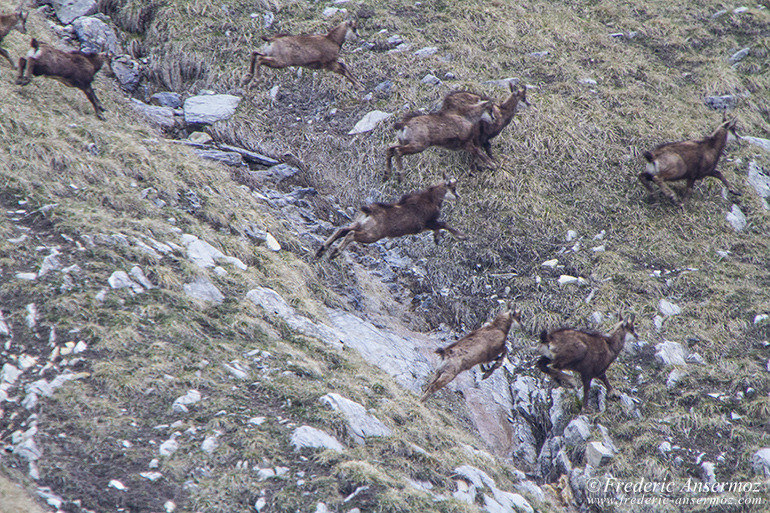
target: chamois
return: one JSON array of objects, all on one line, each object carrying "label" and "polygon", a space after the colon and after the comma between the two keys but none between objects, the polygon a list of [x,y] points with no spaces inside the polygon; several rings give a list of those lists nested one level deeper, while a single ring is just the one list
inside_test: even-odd
[{"label": "chamois", "polygon": [[617,357],[624,346],[626,336],[630,334],[638,338],[634,330],[634,317],[633,313],[627,320],[622,320],[616,324],[611,333],[607,335],[567,328],[559,329],[549,332],[542,330],[540,350],[543,354],[536,363],[538,368],[561,384],[566,384],[572,387],[576,385],[571,376],[566,374],[561,370],[571,370],[580,373],[583,386],[583,408],[587,406],[591,381],[596,377],[603,382],[608,394],[613,390],[606,375],[607,368]]},{"label": "chamois", "polygon": [[354,20],[341,23],[333,28],[325,35],[320,34],[310,35],[305,34],[297,35],[279,34],[271,37],[262,35],[262,39],[268,43],[261,51],[254,51],[251,56],[250,69],[242,81],[242,87],[248,85],[255,76],[259,77],[259,68],[263,65],[276,69],[280,69],[292,66],[300,66],[312,69],[325,69],[342,75],[356,87],[361,89],[361,84],[354,78],[346,66],[339,58],[339,53],[342,45],[346,39],[357,36],[357,24]]},{"label": "chamois", "polygon": [[[29,13],[24,14],[20,5],[18,11],[12,14],[0,15],[0,42],[14,29],[18,30],[21,34],[26,34],[26,21]],[[11,58],[8,52],[4,48],[0,47],[0,54],[8,60],[12,68],[16,69],[16,65]]]},{"label": "chamois", "polygon": [[33,38],[31,42],[31,49],[26,58],[19,58],[19,74],[15,84],[23,86],[31,82],[31,75],[37,76],[44,75],[59,81],[68,86],[78,88],[83,92],[94,107],[96,115],[99,119],[104,120],[103,114],[105,110],[96,96],[91,84],[96,74],[107,60],[106,55],[101,53],[85,53],[78,50],[67,52],[59,50],[48,44],[40,42]]},{"label": "chamois", "polygon": [[[501,366],[508,353],[506,341],[510,329],[514,321],[521,327],[521,312],[514,309],[510,309],[497,315],[493,321],[475,330],[446,347],[437,349],[436,353],[442,357],[442,363],[435,373],[434,378],[426,388],[419,401],[424,402],[433,394],[447,385],[459,374],[479,364],[484,372],[482,379],[488,378],[497,368]],[[484,368],[484,363],[492,363],[488,367]]]},{"label": "chamois", "polygon": [[[526,86],[517,91],[512,81],[508,83],[512,94],[501,104],[494,103],[491,112],[491,120],[486,117],[481,117],[478,143],[485,151],[490,159],[494,159],[491,149],[491,139],[499,135],[502,131],[512,120],[517,110],[519,103],[523,103],[528,106],[530,105],[526,98]],[[445,112],[453,111],[459,113],[465,112],[468,106],[484,100],[491,100],[486,96],[467,91],[455,91],[448,94],[445,98],[441,110]]]},{"label": "chamois", "polygon": [[739,196],[742,194],[732,188],[720,171],[716,170],[716,166],[723,152],[730,133],[736,138],[740,139],[735,130],[737,120],[724,121],[709,137],[698,140],[689,140],[663,144],[650,151],[646,151],[642,154],[647,161],[646,170],[639,174],[639,180],[652,193],[651,181],[655,181],[666,196],[676,203],[676,194],[664,181],[687,180],[686,189],[679,203],[681,206],[689,196],[696,181],[709,176],[719,179],[731,193]]},{"label": "chamois", "polygon": [[453,199],[457,197],[456,188],[456,180],[450,179],[421,191],[404,195],[396,204],[376,203],[363,206],[360,213],[351,224],[337,229],[316,252],[317,259],[339,238],[344,237],[343,241],[330,253],[329,259],[333,259],[353,241],[366,244],[373,243],[387,237],[393,238],[411,234],[417,234],[427,230],[434,230],[434,240],[438,244],[440,230],[445,229],[458,238],[466,238],[463,233],[438,220],[443,199]]},{"label": "chamois", "polygon": [[431,146],[438,146],[453,150],[463,150],[467,151],[487,165],[491,165],[491,160],[483,154],[478,144],[480,127],[479,122],[482,118],[487,118],[492,121],[490,113],[494,105],[493,100],[481,100],[465,105],[461,113],[453,111],[440,111],[430,114],[409,113],[399,122],[393,126],[399,131],[397,135],[398,143],[387,148],[386,155],[386,171],[384,179],[388,181],[392,168],[392,159],[395,154],[399,175],[403,172],[402,156],[421,152]]}]

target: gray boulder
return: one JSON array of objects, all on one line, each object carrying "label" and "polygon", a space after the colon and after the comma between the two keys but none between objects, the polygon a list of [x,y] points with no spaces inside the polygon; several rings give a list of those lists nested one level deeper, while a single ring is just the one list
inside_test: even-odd
[{"label": "gray boulder", "polygon": [[766,477],[770,477],[770,447],[766,447],[756,452],[752,457],[751,462],[753,470],[758,474]]},{"label": "gray boulder", "polygon": [[72,23],[76,19],[83,16],[87,16],[96,13],[98,6],[96,0],[52,0],[51,3],[56,13],[57,18],[65,25]]},{"label": "gray boulder", "polygon": [[185,122],[189,124],[212,124],[218,121],[230,118],[234,113],[241,100],[241,97],[225,94],[204,94],[185,99],[184,105],[184,112]]},{"label": "gray boulder", "polygon": [[590,424],[585,416],[579,416],[574,419],[568,424],[564,430],[564,437],[565,443],[569,446],[578,446],[583,444],[589,439],[591,431]]},{"label": "gray boulder", "polygon": [[722,96],[709,96],[705,97],[704,102],[708,107],[714,110],[723,111],[734,109],[736,104],[737,98],[733,95],[724,95]]},{"label": "gray boulder", "polygon": [[747,220],[745,215],[742,211],[735,203],[732,207],[730,212],[726,215],[726,219],[731,225],[736,232],[742,231],[747,225]]},{"label": "gray boulder", "polygon": [[119,44],[114,30],[106,23],[97,17],[87,16],[83,16],[76,19],[72,22],[72,26],[77,36],[81,43],[81,51],[94,53],[108,50],[114,54],[120,53]]},{"label": "gray boulder", "polygon": [[114,58],[111,64],[111,68],[118,82],[123,90],[129,93],[135,91],[141,79],[141,71],[140,64],[126,55]]},{"label": "gray boulder", "polygon": [[669,341],[664,341],[664,342],[656,345],[656,352],[655,357],[658,362],[665,366],[669,366],[678,365],[682,366],[686,365],[684,346],[678,343]]},{"label": "gray boulder", "polygon": [[766,210],[770,210],[770,175],[767,174],[764,169],[759,166],[756,161],[751,161],[749,164],[748,177],[748,182],[753,187],[760,198]]},{"label": "gray boulder", "polygon": [[591,442],[586,445],[585,458],[586,462],[593,467],[596,468],[607,463],[611,460],[613,455],[611,450],[606,447],[602,442]]},{"label": "gray boulder", "polygon": [[334,410],[339,411],[345,416],[348,426],[348,433],[358,444],[363,445],[367,437],[380,437],[389,436],[393,433],[387,426],[373,416],[368,414],[365,408],[360,404],[335,393],[331,393],[321,397],[320,401],[326,404]]}]

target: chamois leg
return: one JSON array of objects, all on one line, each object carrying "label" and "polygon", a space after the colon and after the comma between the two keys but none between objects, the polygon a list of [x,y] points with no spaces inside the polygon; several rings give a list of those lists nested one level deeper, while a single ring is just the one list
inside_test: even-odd
[{"label": "chamois leg", "polygon": [[457,374],[447,370],[439,370],[431,383],[426,387],[425,391],[421,397],[419,402],[424,402],[433,394],[444,387],[455,378]]},{"label": "chamois leg", "polygon": [[99,101],[90,85],[82,90],[86,96],[93,106],[97,117],[101,120],[105,120],[103,113],[105,110]]},{"label": "chamois leg", "polygon": [[384,182],[389,179],[392,171],[392,159],[396,149],[399,145],[394,145],[387,148],[386,153],[386,171],[383,180]]},{"label": "chamois leg", "polygon": [[6,49],[0,47],[0,55],[1,55],[7,59],[13,69],[16,69],[16,65],[11,58],[10,54],[8,53]]},{"label": "chamois leg", "polygon": [[492,361],[492,365],[487,366],[483,365],[480,366],[483,372],[482,379],[483,380],[487,379],[496,369],[500,367],[507,356],[507,345],[496,359]]},{"label": "chamois leg", "polygon": [[434,231],[434,241],[437,245],[439,242],[439,233],[441,229],[446,230],[450,232],[453,236],[459,239],[466,239],[467,237],[464,233],[456,229],[451,227],[444,221],[433,220],[426,223],[426,228]]},{"label": "chamois leg", "polygon": [[33,67],[29,63],[28,59],[24,58],[20,58],[18,67],[19,71],[19,74],[16,80],[16,84],[23,86],[28,84],[31,82],[31,78],[29,75],[31,70],[27,68]]},{"label": "chamois leg", "polygon": [[641,172],[638,176],[640,181],[644,186],[650,193],[654,192],[651,183],[653,178],[650,174],[645,172]]},{"label": "chamois leg", "polygon": [[[427,146],[411,143],[413,144],[399,145],[394,145],[388,148],[388,157],[389,161],[394,154],[396,158],[396,166],[399,174],[398,178],[400,183],[403,171],[402,158],[403,155],[407,155],[419,153],[425,150]],[[388,162],[388,169],[390,168],[390,164]],[[388,170],[388,177],[390,172],[389,170]]]},{"label": "chamois leg", "polygon": [[675,203],[681,203],[677,198],[676,193],[661,179],[657,175],[652,177],[652,180],[660,187],[661,191]]},{"label": "chamois leg", "polygon": [[341,61],[334,61],[328,65],[328,69],[331,71],[342,75],[355,86],[359,90],[363,89],[363,86],[354,78],[345,64]]},{"label": "chamois leg", "polygon": [[347,235],[351,228],[352,227],[342,227],[337,229],[324,243],[317,251],[315,255],[316,258],[320,258],[327,249],[338,239],[343,236]]},{"label": "chamois leg", "polygon": [[494,161],[495,159],[492,153],[491,146],[491,142],[489,141],[485,141],[487,142],[483,143],[483,148],[490,159]]},{"label": "chamois leg", "polygon": [[575,379],[562,371],[549,366],[553,361],[547,356],[541,356],[536,363],[539,370],[548,375],[560,385],[572,388],[576,388],[577,384]]},{"label": "chamois leg", "polygon": [[681,200],[682,206],[684,203],[689,197],[692,191],[693,187],[695,183],[695,179],[691,178],[688,178],[687,181],[685,190],[682,196]]},{"label": "chamois leg", "polygon": [[729,184],[723,175],[718,170],[714,170],[709,176],[715,177],[715,178],[719,179],[728,190],[731,193],[737,196],[741,196],[743,194],[738,191],[733,189]]},{"label": "chamois leg", "polygon": [[597,377],[602,381],[602,382],[605,386],[607,393],[608,397],[618,397],[619,394],[611,386],[605,372],[605,373],[601,373],[603,374]]},{"label": "chamois leg", "polygon": [[493,159],[492,159],[482,152],[478,145],[474,141],[470,141],[465,145],[465,150],[472,154],[474,158],[474,165],[477,160],[482,162],[483,165],[489,168],[495,168],[496,164]]},{"label": "chamois leg", "polygon": [[355,235],[355,231],[351,230],[345,237],[341,243],[336,247],[332,250],[329,256],[329,261],[337,257],[354,239]]},{"label": "chamois leg", "polygon": [[254,51],[251,56],[250,67],[249,71],[244,77],[240,86],[244,87],[248,85],[254,77],[256,71],[257,78],[259,75],[259,67],[257,64],[257,59],[262,55],[258,52]]},{"label": "chamois leg", "polygon": [[589,395],[591,382],[593,378],[589,376],[585,375],[581,375],[582,382],[583,386],[583,401],[581,409],[585,409],[588,408],[589,402]]}]

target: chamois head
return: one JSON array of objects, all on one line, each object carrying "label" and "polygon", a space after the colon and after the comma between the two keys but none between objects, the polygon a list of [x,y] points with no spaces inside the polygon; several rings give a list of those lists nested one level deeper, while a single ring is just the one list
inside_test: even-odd
[{"label": "chamois head", "polygon": [[17,29],[21,34],[26,34],[26,22],[29,12],[23,13],[21,6],[20,5],[19,9],[15,13],[17,20],[16,24],[10,29]]}]

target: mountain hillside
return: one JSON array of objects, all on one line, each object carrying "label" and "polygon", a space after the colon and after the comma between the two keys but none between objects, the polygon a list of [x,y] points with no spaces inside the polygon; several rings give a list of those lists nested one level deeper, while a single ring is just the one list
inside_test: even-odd
[{"label": "mountain hillside", "polygon": [[[28,53],[30,36],[64,48],[107,46],[120,57],[98,74],[93,86],[108,112],[100,122],[82,92],[41,76],[20,87],[8,62],[0,62],[0,438],[0,511],[264,512],[706,511],[719,499],[721,511],[763,511],[770,500],[770,121],[770,4],[734,5],[704,0],[683,5],[666,2],[352,1],[335,3],[265,0],[246,2],[101,0],[67,26],[60,3],[31,5],[26,35],[12,30],[1,43],[15,60]],[[494,169],[473,169],[469,155],[437,148],[404,157],[404,177],[383,181],[386,148],[395,142],[394,123],[411,110],[434,110],[449,90],[464,88],[504,100],[510,79],[527,89],[529,103],[491,145],[498,162]],[[336,260],[313,258],[320,243],[368,202],[389,201],[439,182],[445,176],[457,178],[459,198],[442,206],[442,218],[470,236],[462,241],[445,234],[437,245],[430,233],[350,247]],[[597,382],[583,411],[581,390],[559,388],[534,367],[540,331],[569,326],[605,331],[633,313],[639,340],[630,341],[607,373],[621,400],[611,400]],[[728,143],[718,167],[741,196],[732,195],[714,178],[700,181],[683,207],[640,185],[644,151],[665,142],[706,137],[724,117],[737,118],[738,141]],[[270,33],[322,33],[347,18],[357,20],[359,37],[344,44],[340,55],[364,89],[356,90],[338,74],[305,69],[263,70],[249,90],[240,86],[251,54]],[[486,381],[475,368],[422,404],[418,394],[439,361],[433,351],[489,321],[510,303],[522,311],[523,329],[511,331],[509,359]],[[234,97],[235,110],[214,123],[191,122],[189,106],[149,107],[153,94],[170,92],[188,98]],[[673,484],[650,504],[608,485],[641,481]],[[375,109],[392,115],[364,134],[348,135],[357,121]],[[756,490],[703,491],[703,483],[755,483]],[[229,165],[202,156],[231,159]]]}]

